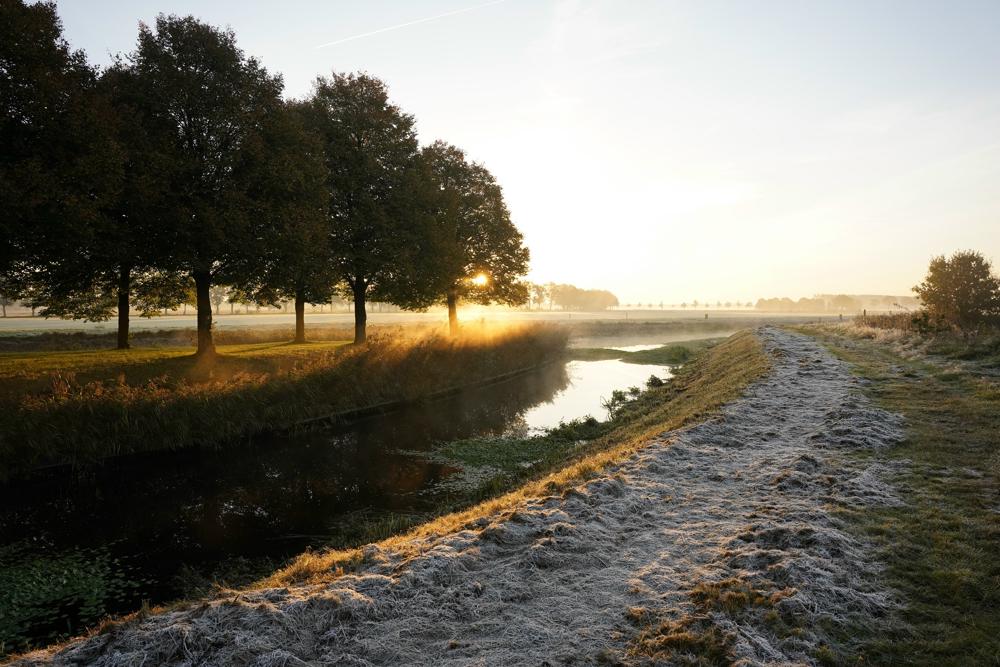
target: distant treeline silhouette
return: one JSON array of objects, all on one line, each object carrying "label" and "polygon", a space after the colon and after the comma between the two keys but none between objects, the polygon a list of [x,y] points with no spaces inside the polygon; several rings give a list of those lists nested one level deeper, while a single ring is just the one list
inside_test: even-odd
[{"label": "distant treeline silhouette", "polygon": [[384,82],[368,74],[337,74],[318,78],[308,99],[283,101],[283,80],[237,48],[235,34],[186,17],[159,15],[153,27],[140,25],[137,47],[100,72],[65,42],[54,3],[26,4],[20,0],[0,2],[0,207],[0,235],[0,290],[5,302],[23,300],[47,315],[102,321],[118,313],[118,347],[128,347],[129,309],[152,314],[184,304],[192,290],[197,307],[198,354],[212,354],[212,305],[222,303],[214,286],[227,285],[231,301],[264,304],[295,302],[297,341],[304,338],[304,303],[328,303],[337,294],[354,301],[356,343],[366,340],[366,302],[373,299],[411,310],[447,303],[452,331],[457,327],[457,301],[515,304],[526,302],[528,251],[511,219],[500,187],[485,166],[469,161],[462,150],[441,141],[419,147],[413,118],[391,102]]},{"label": "distant treeline silhouette", "polygon": [[755,310],[767,312],[852,313],[860,312],[864,309],[877,310],[904,310],[917,307],[918,303],[914,297],[882,295],[840,295],[820,295],[810,298],[802,298],[795,300],[786,297],[778,298],[759,299],[754,306]]},{"label": "distant treeline silhouette", "polygon": [[619,306],[618,298],[612,293],[606,290],[590,289],[584,289],[568,284],[549,283],[545,284],[528,283],[529,307],[552,310],[554,308],[570,311],[600,311]]}]

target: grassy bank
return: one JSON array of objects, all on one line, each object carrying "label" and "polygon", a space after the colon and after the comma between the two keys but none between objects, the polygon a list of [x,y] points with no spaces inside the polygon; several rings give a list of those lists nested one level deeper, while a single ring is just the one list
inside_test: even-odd
[{"label": "grassy bank", "polygon": [[[922,340],[886,331],[876,336],[853,327],[805,328],[872,382],[868,391],[881,406],[906,416],[906,441],[886,452],[872,455],[895,461],[910,461],[895,483],[907,505],[897,508],[875,508],[848,515],[853,527],[877,546],[879,558],[886,564],[886,581],[902,594],[905,606],[900,623],[856,630],[868,640],[859,658],[870,664],[1000,665],[1000,560],[996,557],[1000,538],[1000,438],[1000,384],[985,371],[996,361],[992,349],[978,341]],[[972,363],[973,367],[953,363],[958,358]]]},{"label": "grassy bank", "polygon": [[469,329],[460,337],[374,338],[367,346],[357,347],[336,343],[297,345],[268,344],[221,347],[219,357],[207,365],[179,349],[23,354],[0,356],[0,406],[8,417],[0,425],[0,474],[5,475],[52,463],[84,463],[110,456],[196,445],[217,446],[255,433],[337,413],[400,401],[411,401],[522,369],[529,368],[561,356],[566,345],[566,333],[554,328],[537,326],[479,330]]},{"label": "grassy bank", "polygon": [[[113,350],[117,341],[117,332],[73,331],[56,331],[34,332],[11,332],[0,335],[0,353],[96,350]],[[286,325],[264,325],[260,326],[222,326],[213,330],[214,343],[223,346],[248,345],[267,343],[283,343],[294,339],[294,327]],[[197,333],[195,328],[173,329],[135,329],[130,334],[130,344],[135,348],[192,348],[196,346]],[[405,325],[372,324],[367,328],[370,335],[385,337],[412,337],[444,332],[446,326],[414,323]],[[316,342],[351,341],[354,335],[353,325],[331,324],[309,324],[306,331],[309,341]]]},{"label": "grassy bank", "polygon": [[[382,547],[406,552],[420,549],[420,539],[461,529],[483,515],[512,512],[523,499],[560,492],[594,476],[600,470],[626,459],[644,446],[652,436],[704,418],[720,406],[738,396],[748,384],[766,372],[769,364],[758,339],[746,331],[707,349],[662,386],[654,386],[628,402],[610,422],[582,421],[565,425],[544,436],[532,439],[470,440],[447,444],[437,454],[470,473],[440,505],[441,516],[404,531],[412,525],[406,518],[370,524],[367,531],[356,536],[359,543],[383,537]],[[363,559],[360,547],[306,553],[267,579],[258,582],[257,586],[279,586],[298,582],[327,580],[359,564]]]},{"label": "grassy bank", "polygon": [[[704,418],[720,406],[738,396],[747,385],[766,371],[769,363],[756,337],[744,332],[702,352],[664,385],[654,386],[629,400],[609,422],[587,420],[566,424],[538,438],[478,439],[442,444],[434,454],[466,472],[457,476],[462,482],[438,495],[436,516],[397,514],[365,517],[359,515],[352,528],[336,539],[341,544],[364,544],[380,538],[382,546],[413,553],[422,548],[419,538],[453,531],[485,515],[495,513],[512,514],[524,498],[560,492],[596,475],[603,469],[629,457],[660,433]],[[259,571],[264,564],[253,559],[227,564],[207,576],[193,571],[187,600],[228,592],[224,587],[257,587],[332,579],[362,561],[362,549],[348,548],[305,553],[269,577]],[[105,623],[94,632],[110,632],[155,612],[187,606],[190,602],[181,601],[160,607],[145,608],[125,618]],[[253,575],[267,577],[252,582]]]}]

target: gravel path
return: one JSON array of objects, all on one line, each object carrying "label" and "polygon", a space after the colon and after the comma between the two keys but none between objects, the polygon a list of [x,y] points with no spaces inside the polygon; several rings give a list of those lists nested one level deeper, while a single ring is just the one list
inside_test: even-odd
[{"label": "gravel path", "polygon": [[[643,663],[627,651],[637,632],[635,618],[684,623],[729,635],[731,654],[748,664],[810,663],[819,645],[832,642],[824,630],[846,622],[872,622],[895,607],[891,592],[880,587],[877,566],[865,545],[843,531],[832,511],[844,505],[901,502],[884,480],[888,471],[877,463],[869,466],[843,454],[847,449],[886,447],[902,437],[900,417],[875,408],[857,392],[860,381],[809,337],[769,328],[758,332],[772,358],[773,371],[708,422],[660,436],[630,460],[561,495],[531,499],[510,516],[482,519],[476,527],[429,541],[423,554],[409,559],[368,546],[363,570],[321,587],[269,589],[162,615],[70,645],[57,654],[37,653],[23,664],[172,665],[527,665],[616,661]],[[700,607],[691,590],[713,583],[755,591],[771,602],[732,609]],[[787,621],[800,627],[789,635]]]}]

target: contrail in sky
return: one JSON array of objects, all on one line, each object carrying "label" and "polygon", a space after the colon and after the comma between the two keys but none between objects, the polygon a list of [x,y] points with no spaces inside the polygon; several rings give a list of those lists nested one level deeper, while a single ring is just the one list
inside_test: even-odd
[{"label": "contrail in sky", "polygon": [[451,11],[437,15],[423,18],[404,23],[383,28],[333,41],[318,45],[316,48],[324,48],[387,32],[452,16],[480,9],[507,1],[505,0],[493,0],[493,1],[478,5],[461,9]]}]

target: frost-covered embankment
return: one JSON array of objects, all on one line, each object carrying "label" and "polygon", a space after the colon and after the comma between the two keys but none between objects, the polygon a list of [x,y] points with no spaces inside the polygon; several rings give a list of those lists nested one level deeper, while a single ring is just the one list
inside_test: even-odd
[{"label": "frost-covered embankment", "polygon": [[[902,437],[900,419],[870,405],[857,391],[859,380],[810,338],[774,329],[758,332],[772,358],[772,371],[712,420],[658,437],[630,460],[561,495],[531,499],[506,516],[484,517],[468,529],[428,541],[421,555],[408,558],[370,546],[360,571],[317,586],[260,590],[127,624],[50,654],[36,654],[27,661],[103,665],[536,664],[607,659],[642,662],[645,658],[633,654],[639,623],[688,623],[691,631],[724,636],[731,657],[757,663],[809,661],[820,645],[832,641],[821,628],[846,622],[864,622],[886,613],[893,605],[890,593],[880,588],[869,550],[842,529],[830,512],[838,505],[901,502],[883,480],[885,470],[851,461],[844,449],[885,447]],[[714,584],[733,591],[751,591],[755,603],[704,606],[692,592]]]}]

